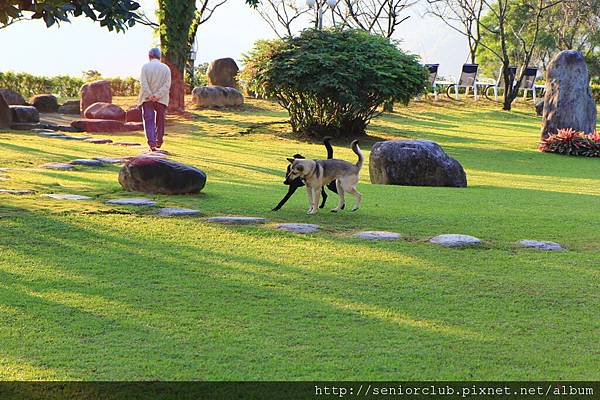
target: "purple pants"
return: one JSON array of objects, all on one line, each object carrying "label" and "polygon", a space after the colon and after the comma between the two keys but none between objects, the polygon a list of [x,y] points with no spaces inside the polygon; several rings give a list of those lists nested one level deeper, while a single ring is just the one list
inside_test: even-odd
[{"label": "purple pants", "polygon": [[149,146],[153,147],[162,145],[165,126],[165,116],[166,106],[158,102],[147,101],[142,104],[142,113],[145,132]]}]

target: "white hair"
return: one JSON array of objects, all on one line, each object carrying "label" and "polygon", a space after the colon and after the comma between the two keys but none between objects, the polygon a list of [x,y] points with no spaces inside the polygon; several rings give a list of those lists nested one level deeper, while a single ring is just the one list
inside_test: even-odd
[{"label": "white hair", "polygon": [[153,48],[149,50],[149,56],[153,58],[160,59],[161,55],[161,53],[160,49],[156,48]]}]

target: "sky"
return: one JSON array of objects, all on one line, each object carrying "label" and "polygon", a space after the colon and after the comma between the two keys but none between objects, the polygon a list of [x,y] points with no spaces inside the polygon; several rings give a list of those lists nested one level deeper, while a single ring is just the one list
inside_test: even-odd
[{"label": "sky", "polygon": [[[146,62],[148,49],[157,45],[158,41],[149,27],[137,25],[124,33],[109,32],[86,18],[74,18],[71,23],[63,23],[58,27],[46,28],[42,20],[23,21],[0,30],[0,47],[2,51],[0,58],[0,71],[19,71],[40,75],[52,76],[65,74],[79,76],[86,70],[98,70],[104,77],[127,76],[138,76],[142,64]],[[200,27],[197,39],[197,62],[208,62],[216,58],[229,57],[239,60],[242,54],[250,49],[256,40],[276,37],[266,22],[242,0],[230,0],[217,9],[211,19]],[[425,16],[422,9],[413,7],[406,11],[411,17],[399,26],[394,38],[400,40],[403,50],[419,55],[424,63],[440,63],[440,75],[458,75],[462,64],[467,61],[467,48],[466,39],[433,17]],[[141,0],[142,9],[154,20],[155,0]]]}]

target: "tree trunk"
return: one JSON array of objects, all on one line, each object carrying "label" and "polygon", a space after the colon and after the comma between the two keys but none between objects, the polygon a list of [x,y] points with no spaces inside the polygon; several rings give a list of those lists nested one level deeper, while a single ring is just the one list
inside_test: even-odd
[{"label": "tree trunk", "polygon": [[383,111],[386,112],[392,112],[394,111],[393,106],[394,106],[394,102],[392,101],[385,101],[383,105]]}]

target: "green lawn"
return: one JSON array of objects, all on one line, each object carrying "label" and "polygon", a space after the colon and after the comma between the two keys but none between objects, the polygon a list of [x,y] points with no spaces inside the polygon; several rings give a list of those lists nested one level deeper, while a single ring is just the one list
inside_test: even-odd
[{"label": "green lawn", "polygon": [[[362,147],[367,157],[374,138],[422,138],[436,141],[465,166],[470,186],[465,189],[370,185],[366,165],[358,188],[364,195],[361,211],[332,214],[325,210],[308,217],[305,190],[301,190],[278,214],[269,211],[287,191],[282,183],[287,157],[297,152],[316,159],[325,156],[322,145],[294,140],[285,124],[258,124],[286,121],[286,113],[269,102],[252,100],[240,111],[201,111],[171,120],[165,144],[173,159],[199,167],[209,176],[202,194],[190,196],[149,196],[161,205],[203,209],[207,216],[226,215],[265,216],[271,221],[263,227],[210,225],[199,218],[158,218],[151,209],[105,205],[106,199],[141,196],[122,191],[117,181],[118,166],[60,171],[37,169],[40,164],[89,157],[135,155],[139,150],[40,137],[30,132],[0,132],[0,168],[16,168],[0,173],[0,188],[37,190],[33,196],[0,195],[0,380],[174,380],[381,379],[460,380],[599,379],[600,347],[600,161],[538,153],[539,121],[529,104],[507,114],[491,103],[420,102],[374,120]],[[426,241],[441,233],[466,233],[485,240],[484,247],[459,250],[440,248]],[[365,242],[350,237],[357,230],[393,230],[404,236],[397,242]],[[276,231],[273,225],[279,222],[308,222],[320,224],[323,231],[307,236]],[[518,248],[519,239],[555,240],[569,251],[548,253]],[[41,197],[41,193],[69,193],[93,196],[91,201],[70,202]],[[347,143],[336,143],[336,156],[354,161],[355,157]],[[143,136],[137,134],[93,136],[143,142]],[[331,195],[327,208],[333,208],[337,196]]]}]

